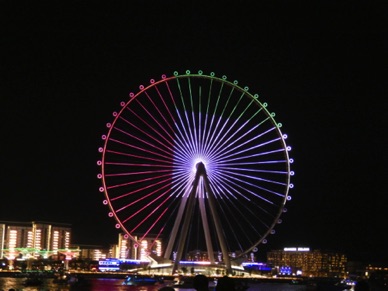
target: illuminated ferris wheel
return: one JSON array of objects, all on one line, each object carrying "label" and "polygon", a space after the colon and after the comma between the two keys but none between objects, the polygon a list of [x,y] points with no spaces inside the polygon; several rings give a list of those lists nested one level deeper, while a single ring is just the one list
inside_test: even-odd
[{"label": "illuminated ferris wheel", "polygon": [[289,190],[293,186],[290,182],[292,160],[289,156],[290,147],[285,142],[287,136],[281,132],[281,124],[274,121],[275,114],[268,111],[267,104],[260,101],[258,95],[250,93],[248,87],[240,87],[237,81],[229,81],[226,76],[216,77],[214,73],[206,74],[201,71],[194,73],[187,71],[183,74],[175,73],[171,76],[163,75],[160,80],[151,80],[148,85],[141,85],[138,92],[129,94],[129,100],[121,103],[121,109],[113,113],[113,121],[107,124],[108,132],[102,136],[104,144],[99,150],[103,157],[98,163],[102,170],[98,176],[102,182],[101,192],[105,194],[104,204],[109,207],[109,216],[116,220],[116,228],[122,229],[126,236],[139,244],[143,238],[151,235],[164,241],[164,258],[174,260],[176,269],[187,253],[193,250],[207,251],[208,259],[212,264],[221,259],[228,269],[233,259],[243,257],[256,250],[259,244],[265,243],[269,234],[273,234],[275,226],[281,222],[280,215],[286,211],[285,204],[290,199]]}]

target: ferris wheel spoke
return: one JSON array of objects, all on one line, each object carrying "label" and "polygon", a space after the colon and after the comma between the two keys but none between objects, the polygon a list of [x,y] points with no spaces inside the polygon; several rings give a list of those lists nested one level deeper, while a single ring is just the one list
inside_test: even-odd
[{"label": "ferris wheel spoke", "polygon": [[[240,251],[244,250],[245,249],[242,242],[250,244],[251,243],[248,235],[245,230],[246,229],[246,225],[242,225],[241,220],[236,220],[236,217],[234,217],[228,216],[228,213],[222,212],[221,211],[223,217],[228,217],[227,221],[225,222],[225,226],[223,230],[224,236],[228,237],[229,250],[230,249],[236,249]],[[232,244],[232,242],[237,242],[237,248],[231,246],[235,245],[235,243]],[[232,222],[237,222],[237,225],[232,223],[231,218],[234,218]],[[239,229],[239,231],[234,231],[235,229]],[[226,231],[229,230],[230,228],[230,231]]]},{"label": "ferris wheel spoke", "polygon": [[[267,185],[267,187],[278,185],[283,186],[284,189],[288,183],[282,182],[284,178],[280,181],[271,179],[267,179],[257,176],[249,175],[240,173],[236,171],[230,171],[226,169],[225,170],[224,172],[236,178],[236,180],[238,176],[240,180],[245,182],[245,184],[248,184],[248,180],[253,182],[249,184],[258,187],[257,181],[258,182],[263,182],[261,183]],[[284,194],[283,194],[273,191],[270,192],[284,198]],[[260,188],[262,190],[266,188]]]},{"label": "ferris wheel spoke", "polygon": [[[256,197],[269,204],[273,204],[275,203],[271,200],[262,196],[253,191],[251,188],[255,189],[258,189],[264,191],[268,193],[274,194],[278,196],[282,196],[283,194],[277,192],[267,188],[254,184],[233,176],[229,176],[229,172],[224,174],[220,175],[222,178],[222,182],[227,184],[234,185],[236,189],[241,189],[245,193],[251,194],[252,197]],[[249,200],[250,202],[252,199],[246,195],[243,195],[244,198]],[[250,188],[246,188],[249,186]]]},{"label": "ferris wheel spoke", "polygon": [[165,158],[169,158],[172,160],[173,157],[171,153],[166,152],[166,155],[163,155],[162,153],[144,148],[145,147],[140,147],[133,144],[126,143],[116,139],[112,138],[111,137],[110,141],[117,144],[133,149],[139,151],[137,152],[142,152],[146,155],[151,155],[161,157],[167,159]]},{"label": "ferris wheel spoke", "polygon": [[[212,149],[221,149],[227,146],[227,142],[231,139],[237,134],[241,135],[241,131],[248,122],[253,116],[249,118],[248,119],[244,124],[239,126],[239,128],[235,128],[236,124],[241,121],[241,116],[252,105],[254,101],[252,99],[248,104],[234,121],[231,125],[227,126],[228,122],[233,119],[233,115],[236,110],[237,106],[240,102],[234,106],[228,116],[225,112],[226,106],[226,104],[219,120],[220,122],[222,116],[227,116],[227,118],[224,118],[223,124],[222,128],[218,130],[218,133],[214,140],[218,142],[213,143]],[[259,114],[257,113],[261,111],[259,110],[254,113],[254,115]],[[244,93],[240,96],[240,101],[244,95]],[[230,136],[229,133],[232,131],[233,132]],[[225,140],[225,139],[228,135],[229,138]],[[225,127],[226,131],[224,132]],[[209,154],[212,155],[212,153]]]},{"label": "ferris wheel spoke", "polygon": [[[218,146],[217,139],[222,132],[223,128],[227,125],[228,121],[227,120],[225,121],[220,117],[219,117],[213,129],[210,129],[213,133],[209,140],[206,141],[207,146],[205,147],[205,151],[207,155],[211,157],[213,152],[217,149],[218,149],[217,144]],[[221,129],[218,129],[220,123],[223,123],[223,125]],[[215,132],[219,132],[218,133],[215,137]]]},{"label": "ferris wheel spoke", "polygon": [[[173,114],[172,113],[169,107],[166,103],[165,99],[162,95],[160,90],[159,90],[158,86],[156,86],[154,87],[156,91],[159,98],[163,104],[163,108],[164,108],[168,115],[171,120],[171,122],[167,122],[169,121],[165,118],[164,114],[161,114],[162,118],[166,121],[165,122],[172,132],[174,132],[174,130],[171,124],[175,124],[176,122],[176,121]],[[173,99],[172,101],[174,101]]]},{"label": "ferris wheel spoke", "polygon": [[[174,131],[175,134],[174,137],[176,138],[172,140],[174,140],[176,145],[181,151],[185,151],[187,147],[187,141],[184,141],[190,139],[183,127],[183,133],[179,125],[180,124],[184,124],[180,114],[178,106],[175,99],[176,98],[174,94],[173,95],[172,90],[168,82],[163,83],[165,84],[168,93],[167,95],[169,96],[174,108],[174,112],[176,115],[176,118],[164,101],[164,99],[160,94],[159,88],[158,90],[157,88],[158,93],[161,98],[166,109],[166,110],[171,117],[173,125],[174,125],[173,128],[177,130]],[[192,153],[193,149],[191,149]]]},{"label": "ferris wheel spoke", "polygon": [[[106,174],[106,177],[110,177],[129,176],[135,175],[154,174],[165,173],[169,173],[172,171],[169,169],[167,170],[154,170],[150,171],[150,170],[145,171],[131,172],[122,172],[110,174]],[[133,164],[128,164],[126,165],[137,166],[145,166],[143,165],[137,164],[139,165]],[[107,165],[118,165],[120,164],[114,163],[107,163]],[[149,165],[152,167],[154,167],[154,165]],[[118,187],[120,186],[118,185],[114,185]],[[124,184],[125,183],[121,184],[124,185]],[[111,187],[114,188],[114,186]],[[121,164],[124,165],[126,164]]]},{"label": "ferris wheel spoke", "polygon": [[[214,197],[220,197],[221,199],[226,198],[224,199],[228,199],[231,197],[235,199],[237,199],[237,197],[234,192],[235,191],[230,191],[229,188],[224,185],[220,183],[215,183],[211,185],[214,189],[213,192],[216,196]],[[216,181],[220,179],[214,179]]]},{"label": "ferris wheel spoke", "polygon": [[238,155],[239,159],[248,157],[259,156],[259,153],[256,151],[261,150],[261,148],[268,147],[272,145],[276,146],[276,144],[280,139],[281,138],[277,137],[276,138],[268,140],[268,141],[256,144],[246,148],[239,150],[240,146],[236,146],[236,148],[231,151],[225,152],[221,155],[217,157],[220,161],[223,161],[223,159],[230,159],[230,158]]},{"label": "ferris wheel spoke", "polygon": [[[185,163],[186,159],[185,160],[185,155],[182,154],[186,151],[182,150],[178,150],[178,148],[175,152],[176,154],[174,155],[174,159],[175,160],[171,161],[174,166],[175,168],[176,166],[174,165],[178,164]],[[187,151],[186,152],[187,154]]]},{"label": "ferris wheel spoke", "polygon": [[[171,142],[172,138],[172,137],[159,122],[155,123],[159,126],[157,127],[152,125],[147,121],[132,110],[128,108],[127,108],[129,112],[133,115],[137,117],[137,121],[141,121],[143,125],[145,125],[147,129],[151,130],[150,134],[145,132],[147,131],[141,129],[137,126],[133,128],[138,128],[141,133],[145,134],[147,138],[149,138],[163,147],[167,148],[170,152],[173,145]],[[142,143],[149,144],[154,147],[156,147],[157,146],[149,142],[141,140],[142,139],[138,138],[133,134],[131,134],[123,130],[119,130],[123,133],[141,141]],[[152,136],[151,132],[157,136],[162,140],[163,140],[167,143],[165,144],[160,141],[160,140],[153,136]],[[163,131],[169,138],[168,140],[162,133]],[[130,123],[126,119],[122,119],[127,123]],[[167,144],[169,144],[170,148],[167,147]]]},{"label": "ferris wheel spoke", "polygon": [[[189,134],[184,126],[181,126],[184,128],[181,128],[177,122],[175,125],[175,129],[176,128],[178,134],[176,134],[175,139],[178,142],[176,143],[182,145],[180,149],[180,150],[184,151],[187,150],[191,153],[195,152],[195,148],[193,146],[191,142],[187,142],[187,140],[190,140],[190,134]],[[177,111],[177,115],[181,124],[183,124],[183,121],[181,115],[179,111]]]},{"label": "ferris wheel spoke", "polygon": [[[232,206],[228,208],[231,213],[228,216],[235,214],[233,213],[239,213],[239,216],[237,217],[237,221],[243,221],[248,225],[251,227],[251,231],[260,232],[255,225],[259,220],[263,220],[259,217],[263,217],[263,213],[268,214],[270,213],[262,207],[260,206],[259,206],[253,202],[250,203],[252,207],[248,208],[247,209],[246,204],[242,203],[242,201],[238,199],[233,201],[230,199],[231,200],[223,200],[219,203],[222,204],[226,204],[226,202],[224,201],[229,201],[229,204]],[[256,206],[255,208],[252,206]],[[260,213],[260,215],[257,214]]]},{"label": "ferris wheel spoke", "polygon": [[[245,219],[247,224],[251,227],[254,232],[258,233],[263,232],[257,228],[260,224],[265,227],[269,226],[267,222],[262,218],[268,217],[266,218],[272,220],[275,218],[269,210],[259,205],[254,201],[250,201],[251,208],[247,208],[245,204],[241,203],[241,200],[238,199],[230,204],[235,208],[230,215],[233,215],[234,212],[238,212],[242,211],[241,216],[238,220]],[[229,187],[235,188],[232,186],[226,186]],[[226,200],[222,200],[221,203]],[[260,215],[257,214],[260,213]]]},{"label": "ferris wheel spoke", "polygon": [[[128,192],[124,193],[123,194],[119,193],[114,196],[113,196],[109,199],[112,201],[123,198],[127,196],[135,194],[155,186],[163,183],[167,181],[171,180],[171,176],[172,175],[169,174],[165,175],[161,175],[156,178],[155,177],[143,178],[128,182],[119,184],[116,183],[110,186],[106,186],[108,190],[120,189],[122,193],[123,192],[126,191],[127,187],[130,186],[132,187],[137,186],[137,188]],[[160,180],[160,178],[168,178],[165,180]],[[155,184],[149,184],[150,180],[151,181]],[[147,186],[143,186],[146,182]]]},{"label": "ferris wheel spoke", "polygon": [[173,178],[172,187],[181,187],[183,188],[185,184],[186,186],[187,181],[194,181],[194,176],[190,175],[187,175],[187,173],[182,171],[183,172],[180,172],[174,173]]},{"label": "ferris wheel spoke", "polygon": [[273,174],[277,174],[288,175],[288,172],[284,171],[281,172],[279,171],[260,170],[245,168],[243,169],[241,168],[225,167],[224,170],[228,173],[233,174],[237,176],[244,177],[248,179],[251,179],[264,182],[285,186],[288,184],[286,183],[271,179],[267,179],[257,176],[239,173],[239,172],[243,171],[249,173],[258,173]]},{"label": "ferris wheel spoke", "polygon": [[[116,212],[117,213],[118,213],[124,210],[137,204],[142,202],[142,201],[147,199],[150,197],[157,196],[154,194],[159,194],[160,191],[168,187],[168,183],[160,188],[157,189],[145,195],[138,197],[140,198],[135,199],[134,198],[132,202],[126,204],[122,207],[117,209]],[[116,197],[117,199],[111,199],[111,201],[114,201],[118,199],[119,198],[124,198],[122,197]],[[156,200],[162,197],[162,195],[158,196],[154,199]],[[125,220],[123,220],[123,223],[127,222],[127,221],[129,218]],[[133,192],[132,194],[134,194]]]},{"label": "ferris wheel spoke", "polygon": [[[286,183],[274,181],[270,181],[257,177],[245,175],[243,175],[226,171],[224,172],[231,176],[229,176],[229,178],[239,182],[242,185],[246,185],[250,187],[264,191],[267,193],[273,194],[283,199],[285,196],[284,194],[274,190],[268,188],[271,186],[276,185],[280,185],[286,187]],[[248,180],[241,179],[241,177],[245,177],[245,178],[249,179],[249,181],[253,180],[257,181],[266,182],[267,187],[261,186],[260,186],[256,183],[248,182]],[[253,194],[252,190],[250,192]],[[262,196],[259,197],[263,198]]]},{"label": "ferris wheel spoke", "polygon": [[[223,117],[228,115],[225,111],[229,102],[229,100],[234,91],[234,88],[231,88],[231,91],[229,92],[227,100],[222,109],[220,114],[219,115],[217,122],[214,127],[215,128],[211,128],[211,129],[213,133],[210,138],[206,141],[208,145],[212,145],[212,148],[217,147],[214,141],[218,139],[223,130],[229,121],[229,118],[225,118]],[[241,101],[244,94],[242,94],[238,100],[236,105],[233,107],[232,111],[229,115],[233,114],[233,113],[237,106]],[[221,90],[219,96],[218,94],[217,104],[218,104],[221,97]],[[213,116],[215,116],[217,112],[216,108],[212,113]],[[221,123],[223,124],[221,128],[220,130],[219,127]]]},{"label": "ferris wheel spoke", "polygon": [[[124,198],[128,196],[133,195],[151,188],[157,185],[164,183],[163,179],[162,181],[154,182],[154,184],[153,185],[141,186],[135,190],[130,191],[122,194],[120,193],[116,195],[111,197],[109,201],[113,201]],[[123,183],[122,185],[118,185],[108,186],[107,189],[110,190],[124,187],[125,186],[136,186],[136,184],[144,185],[144,182],[147,182],[156,180],[153,178],[148,178],[144,179],[138,180],[131,182]],[[168,179],[169,181],[169,175],[164,175],[168,177],[167,181]]]},{"label": "ferris wheel spoke", "polygon": [[[253,158],[251,157],[253,156],[246,156],[242,157],[239,157],[221,161],[223,162],[219,162],[219,166],[241,166],[239,167],[248,166],[267,165],[286,164],[288,161],[286,159],[272,160],[264,160],[258,161],[248,162],[245,160]],[[280,151],[282,152],[283,152],[283,150],[279,150],[279,151],[276,151],[276,153]],[[243,160],[245,161],[243,163],[242,159]]]},{"label": "ferris wheel spoke", "polygon": [[184,133],[182,133],[182,132],[178,125],[176,125],[176,128],[179,134],[178,136],[177,134],[175,140],[177,145],[176,152],[176,156],[186,156],[188,152],[189,153],[192,154],[196,151],[195,150],[191,143],[188,143],[184,141],[184,135],[188,137],[187,133],[184,129]]},{"label": "ferris wheel spoke", "polygon": [[[257,142],[259,138],[263,138],[265,135],[269,134],[275,130],[275,126],[253,137],[246,141],[236,144],[240,139],[236,139],[231,142],[231,146],[228,146],[229,150],[225,149],[227,148],[220,149],[220,151],[216,153],[217,158],[220,159],[226,157],[224,156],[229,157],[235,155],[251,151],[275,142],[279,141],[279,137],[274,138],[265,142],[260,142],[262,143]],[[243,148],[243,149],[239,151],[236,151],[241,148]],[[230,148],[233,144],[234,148]],[[244,148],[243,147],[247,145],[249,146]]]},{"label": "ferris wheel spoke", "polygon": [[[241,207],[241,205],[246,205],[235,195],[225,195],[227,193],[237,193],[239,197],[244,197],[244,196],[239,189],[230,184],[226,184],[222,186],[222,191],[223,189],[226,193],[223,195],[220,195],[221,199],[218,200],[220,207],[225,206],[222,208],[227,208],[230,212],[239,211],[239,207]],[[246,211],[250,212],[253,210],[248,209]],[[241,219],[246,219],[246,215]]]},{"label": "ferris wheel spoke", "polygon": [[[180,182],[182,183],[176,182],[178,183],[173,183],[171,187],[171,191],[170,196],[181,197],[183,197],[187,189],[185,185],[182,177],[181,181]],[[190,179],[188,179],[191,185],[194,180],[194,178]]]},{"label": "ferris wheel spoke", "polygon": [[[163,124],[162,125],[160,120],[156,118],[155,114],[151,113],[149,109],[145,106],[137,99],[136,98],[137,105],[138,105],[142,108],[143,112],[145,112],[150,119],[151,120],[157,125],[160,130],[166,134],[171,138],[173,138],[172,137],[168,131],[167,131],[165,126]],[[148,128],[153,129],[155,128],[152,126],[135,112],[131,109],[127,108],[132,114],[136,115],[138,119],[142,121],[144,125],[148,126]],[[158,112],[158,107],[154,108],[151,109],[156,109]],[[159,136],[162,136],[160,133]]]},{"label": "ferris wheel spoke", "polygon": [[[158,145],[145,140],[135,136],[129,133],[118,128],[115,128],[115,130],[119,131],[119,132],[124,134],[135,140],[137,145],[143,145],[143,149],[145,146],[149,146],[149,147],[157,150],[164,153],[166,155],[170,155],[170,157],[172,153],[172,149],[170,148],[163,149],[165,148],[165,145],[159,143],[159,145],[162,145],[162,147],[158,146]],[[142,149],[141,147],[137,147],[138,149]]]},{"label": "ferris wheel spoke", "polygon": [[[248,242],[248,244],[253,244],[253,241],[250,241],[250,237],[249,233],[257,233],[258,231],[254,226],[252,222],[247,215],[247,209],[245,205],[243,207],[239,207],[234,203],[227,204],[224,199],[220,203],[220,208],[222,212],[228,223],[230,229],[233,230],[233,229],[238,230],[239,235],[237,236],[235,231],[231,231],[234,235],[234,239],[239,242],[240,249],[242,245],[240,241],[244,241],[244,245]],[[257,213],[250,213],[257,216]],[[251,211],[248,209],[249,213]]]},{"label": "ferris wheel spoke", "polygon": [[[189,142],[185,142],[179,149],[177,148],[174,156],[182,158],[182,160],[186,161],[187,160],[187,156],[192,156],[196,154],[194,146]],[[176,141],[180,143],[180,142],[184,142],[184,140],[180,139],[181,138],[177,136]],[[184,133],[187,134],[187,132]]]},{"label": "ferris wheel spoke", "polygon": [[209,88],[209,101],[206,113],[212,116],[211,121],[209,125],[208,131],[208,135],[204,141],[205,141],[204,150],[204,152],[207,152],[209,147],[212,143],[215,133],[216,133],[220,123],[220,119],[218,119],[217,123],[214,124],[215,114],[217,111],[221,102],[222,90],[223,92],[224,85],[225,84],[221,83],[220,87],[215,97],[215,104],[211,113],[209,110],[210,110],[210,101],[212,100],[211,95],[211,90],[213,86]]},{"label": "ferris wheel spoke", "polygon": [[202,88],[203,87],[199,86],[198,91],[198,113],[197,111],[198,117],[198,148],[199,152],[202,152],[203,150],[203,146],[202,139],[203,141],[202,132],[203,131],[202,124]]},{"label": "ferris wheel spoke", "polygon": [[[148,235],[150,232],[151,231],[155,228],[155,226],[159,221],[160,219],[164,217],[166,212],[167,212],[168,208],[165,208],[165,209],[161,215],[155,220],[154,224],[153,224],[149,227],[147,231],[146,230],[141,238],[141,241],[145,239]],[[164,228],[165,227],[160,227],[162,228],[159,230],[159,234]],[[147,218],[149,217],[145,218],[145,219],[149,219]]]},{"label": "ferris wheel spoke", "polygon": [[197,134],[197,130],[199,126],[198,124],[197,126],[197,121],[195,117],[195,113],[200,111],[198,110],[200,109],[196,109],[194,105],[194,98],[192,90],[190,78],[188,78],[187,81],[188,81],[189,91],[189,96],[191,111],[190,109],[192,121],[193,134],[194,146],[196,152],[200,151],[199,150],[199,135]]},{"label": "ferris wheel spoke", "polygon": [[[167,114],[163,114],[159,108],[157,109],[161,118],[162,118],[170,129],[171,131],[176,133],[175,128],[176,130],[177,124],[176,119],[170,109],[167,105],[157,86],[155,86],[155,88],[159,97],[163,104],[163,108],[165,109],[166,113]],[[186,150],[185,149],[185,143],[182,141],[183,137],[182,133],[179,131],[180,134],[178,139],[175,133],[174,137],[170,136],[171,140],[174,140],[174,147],[178,148],[182,151]],[[169,123],[168,121],[165,117],[165,115],[168,115],[171,119],[173,121]],[[149,95],[147,94],[148,98],[151,99]],[[173,99],[172,94],[170,97]],[[153,103],[156,108],[157,106]],[[175,99],[174,101],[174,106],[175,104]]]},{"label": "ferris wheel spoke", "polygon": [[[122,220],[123,223],[128,223],[130,222],[132,226],[135,221],[139,221],[138,217],[143,221],[137,224],[137,226],[133,228],[131,232],[135,231],[141,225],[145,224],[146,220],[143,218],[145,213],[147,218],[150,218],[152,214],[158,215],[156,221],[158,221],[164,215],[159,215],[158,209],[163,206],[164,206],[167,211],[173,203],[174,199],[171,199],[171,196],[169,194],[169,189],[165,189],[165,187],[157,190],[150,193],[144,198],[142,197],[136,200],[126,207],[119,210],[121,211],[128,207],[132,207],[128,211],[131,215]],[[141,204],[139,206],[136,204],[143,203],[142,199],[146,200],[145,202],[149,202],[145,205]],[[148,197],[156,197],[149,201],[148,201]],[[158,201],[163,198],[165,198],[161,201]],[[149,213],[148,209],[151,209]],[[169,203],[165,205],[168,201]],[[153,222],[149,220],[148,222]],[[164,190],[163,192],[160,190]],[[115,212],[118,213],[119,211]],[[155,223],[152,224],[155,225]]]},{"label": "ferris wheel spoke", "polygon": [[187,174],[187,171],[183,170],[175,170],[172,175],[173,179],[173,183],[172,186],[174,187],[180,185],[178,186],[185,185],[189,179],[190,182],[194,180],[194,175]]},{"label": "ferris wheel spoke", "polygon": [[[205,126],[208,124],[208,127],[206,131],[206,126],[204,129],[204,135],[203,148],[202,152],[208,156],[209,147],[211,147],[211,139],[210,134],[211,134],[214,121],[215,118],[214,115],[209,115],[207,112],[205,122]],[[209,117],[210,117],[210,121],[208,122]]]},{"label": "ferris wheel spoke", "polygon": [[[181,103],[182,107],[183,114],[185,118],[185,121],[183,121],[179,112],[179,110],[177,110],[177,112],[180,118],[180,120],[184,128],[186,135],[190,141],[192,146],[194,147],[195,143],[194,138],[190,124],[189,118],[187,112],[188,112],[184,97],[182,91],[180,80],[177,78],[176,80],[180,98]],[[195,151],[195,148],[193,148],[193,151]]]},{"label": "ferris wheel spoke", "polygon": [[[199,103],[200,103],[198,115],[199,113],[199,120],[201,121],[201,125],[200,128],[202,132],[199,136],[200,141],[200,152],[203,153],[205,152],[205,144],[206,138],[209,132],[208,130],[207,132],[208,120],[208,113],[210,105],[210,98],[207,98],[207,103],[206,101],[202,103],[201,100],[203,90],[201,85],[199,88]],[[212,85],[212,80],[209,85],[210,89],[208,90],[211,91]],[[203,109],[201,104],[205,104]],[[203,93],[205,99],[206,97],[205,92],[204,94]]]},{"label": "ferris wheel spoke", "polygon": [[195,117],[194,112],[192,112],[193,126],[193,130],[194,140],[195,142],[194,147],[197,153],[198,151],[199,153],[199,144],[197,130],[199,130],[197,123],[197,121]]},{"label": "ferris wheel spoke", "polygon": [[[160,145],[160,146],[165,147],[171,151],[172,146],[173,148],[173,143],[171,142],[172,138],[170,135],[170,139],[168,139],[163,135],[159,134],[160,139],[156,138],[155,135],[153,135],[150,133],[135,125],[126,119],[124,118],[119,118],[122,120],[132,128],[137,130],[141,133],[146,137]],[[128,134],[124,132],[126,131],[121,130],[124,134]],[[156,129],[157,132],[156,128],[155,130],[153,130],[154,134]],[[165,142],[164,144],[162,141],[162,140]],[[142,119],[141,119],[142,121],[144,120]],[[169,145],[169,147],[166,146]]]},{"label": "ferris wheel spoke", "polygon": [[222,198],[222,197],[226,195],[221,193],[220,191],[220,195],[221,199],[226,199],[230,201],[232,197],[235,201],[240,201],[240,197],[249,203],[253,200],[251,198],[247,197],[247,195],[242,193],[246,193],[246,189],[237,183],[233,181],[228,180],[223,177],[219,177],[219,178],[215,180],[223,184],[223,188],[228,192],[235,193],[234,195],[230,195],[230,197]]},{"label": "ferris wheel spoke", "polygon": [[[171,122],[170,122],[166,119],[165,114],[162,113],[161,110],[158,105],[156,105],[154,101],[146,91],[145,94],[146,95],[148,100],[153,104],[153,109],[154,109],[158,112],[158,116],[164,121],[164,125],[168,127],[172,133],[174,130],[171,125]],[[154,121],[158,123],[162,129],[163,128],[164,128],[155,116],[154,117]],[[170,116],[173,118],[171,113],[168,107],[166,107],[167,110]],[[145,110],[147,109],[142,106]],[[167,133],[168,133],[168,131],[164,131]],[[170,137],[171,139],[171,136]]]},{"label": "ferris wheel spoke", "polygon": [[[236,222],[240,222],[241,228],[236,228],[243,230],[248,238],[248,232],[252,232],[263,235],[262,233],[256,226],[258,219],[258,214],[257,209],[247,208],[245,204],[241,203],[241,200],[234,197],[233,201],[228,198],[218,200],[223,212],[225,213],[224,217],[231,217],[237,215],[235,218]],[[224,186],[225,191],[230,192],[234,192],[239,191],[234,188],[232,190],[226,189],[232,186]],[[228,213],[226,214],[224,209],[228,209]],[[260,211],[266,211],[261,208],[260,207]],[[261,224],[266,224],[262,222]],[[249,226],[249,229],[246,227]],[[229,201],[228,203],[225,201]],[[227,206],[229,202],[229,206]]]},{"label": "ferris wheel spoke", "polygon": [[[158,159],[153,157],[151,157],[148,155],[136,155],[136,154],[120,152],[121,151],[106,150],[106,154],[107,153],[114,155],[125,157],[128,157],[138,159],[147,160],[155,162],[162,163],[161,165],[164,163],[168,165],[171,165],[171,160],[162,159]],[[106,162],[109,163],[111,162]]]},{"label": "ferris wheel spoke", "polygon": [[[131,233],[135,232],[141,225],[148,221],[148,220],[153,214],[157,212],[157,210],[163,206],[168,200],[168,198],[160,202],[155,206],[152,204],[155,204],[159,199],[163,197],[162,194],[155,199],[148,203],[146,205],[132,213],[130,216],[123,220],[123,224],[133,220],[135,217],[140,215],[141,214],[148,213],[145,217],[141,216],[141,220],[138,224],[134,226],[130,232]],[[160,214],[156,220],[157,222],[163,214],[168,210],[167,206],[163,211],[161,216]],[[144,210],[151,208],[152,210],[149,212]]]},{"label": "ferris wheel spoke", "polygon": [[[136,225],[128,232],[133,233],[136,231],[136,230],[147,222],[148,222],[150,218],[158,209],[162,207],[167,200],[166,198],[165,200],[160,203],[156,207],[152,205],[153,203],[154,205],[155,201],[153,201],[149,203],[134,213],[123,222],[126,222],[140,213],[143,213],[145,209],[147,209],[151,204],[152,206],[152,210]],[[154,221],[155,222],[159,221],[161,217],[165,214],[168,209],[169,208],[165,208],[163,211]],[[145,231],[146,235],[151,230],[154,225],[155,227],[155,223],[154,223]]]},{"label": "ferris wheel spoke", "polygon": [[[218,132],[216,139],[214,139],[218,142],[215,142],[212,148],[213,149],[212,153],[216,149],[221,149],[227,146],[227,142],[233,138],[236,134],[241,135],[241,131],[250,120],[262,110],[260,109],[254,112],[252,116],[246,117],[247,121],[241,125],[240,125],[236,129],[237,123],[241,123],[241,118],[248,109],[254,104],[254,100],[252,100],[244,107],[237,113],[236,113],[238,106],[245,95],[245,93],[241,93],[238,103],[233,106],[228,114],[226,112],[226,104],[220,117],[227,116],[223,122],[223,126]],[[228,126],[227,125],[231,120],[235,120],[232,124]],[[233,117],[235,113],[236,117]],[[262,123],[260,121],[259,125]],[[224,132],[225,127],[226,131]],[[232,132],[232,134],[228,133]],[[224,138],[228,137],[228,139]],[[212,155],[213,153],[209,154]]]},{"label": "ferris wheel spoke", "polygon": [[[235,130],[234,127],[237,121],[236,121],[230,126],[228,130],[218,142],[218,143],[214,145],[213,150],[211,154],[212,156],[215,149],[219,149],[220,150],[219,154],[220,154],[229,148],[230,148],[239,141],[243,139],[245,136],[249,134],[255,130],[266,121],[268,120],[268,118],[259,123],[249,129],[249,130],[244,132],[243,130],[246,126],[248,123],[248,121],[243,124],[236,129]],[[234,130],[232,134],[229,135],[229,133],[233,128]],[[257,139],[260,136],[256,136]],[[237,133],[238,137],[236,138]],[[221,142],[222,140],[222,144],[220,144]],[[232,142],[230,141],[233,140]]]},{"label": "ferris wheel spoke", "polygon": [[[271,155],[271,156],[276,155],[282,154],[282,159],[284,159],[284,153],[286,152],[284,148],[279,148],[279,149],[263,151],[263,152],[252,153],[248,155],[233,157],[235,158],[224,157],[219,163],[219,164],[223,164],[235,161],[239,161],[247,159],[249,159]],[[287,163],[290,161],[287,159],[285,160],[277,160],[269,161],[271,163],[281,163],[284,161]],[[261,160],[256,162],[255,163],[255,164],[266,163],[267,161]]]},{"label": "ferris wheel spoke", "polygon": [[[164,230],[164,227],[161,227],[156,236],[155,237],[155,238],[149,247],[150,250],[152,250],[157,243],[161,236]],[[147,237],[143,236],[141,240],[143,240]]]},{"label": "ferris wheel spoke", "polygon": [[[161,164],[156,164],[134,163],[124,163],[110,162],[106,162],[106,165],[110,165],[115,166],[116,171],[111,173],[108,173],[104,176],[108,177],[123,176],[138,175],[151,174],[153,175],[159,173],[171,173],[172,168],[174,167],[170,164],[171,165]],[[138,170],[135,172],[133,170],[130,172],[125,172],[124,171],[119,169],[128,169],[128,165],[129,166]],[[158,166],[158,169],[154,168]],[[140,169],[144,169],[141,172]]]}]

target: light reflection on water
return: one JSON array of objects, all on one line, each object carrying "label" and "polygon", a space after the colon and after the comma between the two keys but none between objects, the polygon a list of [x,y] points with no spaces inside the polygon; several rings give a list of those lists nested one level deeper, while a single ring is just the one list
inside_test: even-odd
[{"label": "light reflection on water", "polygon": [[[25,278],[0,278],[0,291],[7,291],[13,288],[16,291],[74,291],[111,291],[115,290],[120,291],[157,291],[164,285],[144,286],[128,286],[122,285],[123,279],[115,279],[99,278],[87,279],[83,285],[73,287],[66,285],[57,284],[53,282],[53,279],[44,279],[43,285],[35,287],[36,286],[29,286],[27,287],[23,285]],[[275,283],[262,283],[260,284],[250,284],[247,291],[304,291],[306,290],[305,286]],[[182,289],[176,288],[175,291],[196,291],[193,289]]]}]

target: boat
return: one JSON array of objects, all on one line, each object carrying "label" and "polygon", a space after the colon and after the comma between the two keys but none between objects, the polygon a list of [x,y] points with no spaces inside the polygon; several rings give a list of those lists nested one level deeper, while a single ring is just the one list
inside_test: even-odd
[{"label": "boat", "polygon": [[127,276],[122,284],[122,285],[135,286],[141,286],[156,285],[160,283],[163,283],[163,279],[156,276],[136,275],[131,275]]}]

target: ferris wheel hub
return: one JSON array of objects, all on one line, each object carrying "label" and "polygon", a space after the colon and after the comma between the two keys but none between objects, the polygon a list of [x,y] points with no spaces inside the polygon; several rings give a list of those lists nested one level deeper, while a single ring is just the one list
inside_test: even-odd
[{"label": "ferris wheel hub", "polygon": [[198,162],[196,165],[197,172],[200,174],[204,174],[206,173],[206,169],[204,163],[202,162]]}]

